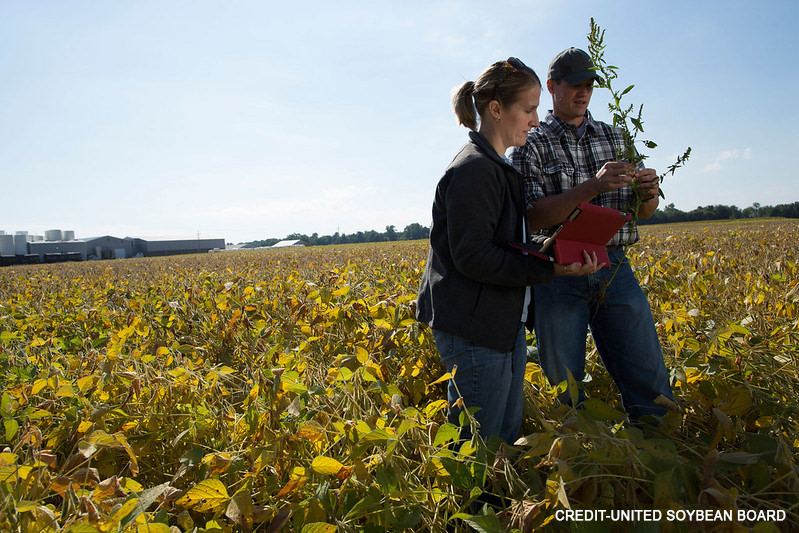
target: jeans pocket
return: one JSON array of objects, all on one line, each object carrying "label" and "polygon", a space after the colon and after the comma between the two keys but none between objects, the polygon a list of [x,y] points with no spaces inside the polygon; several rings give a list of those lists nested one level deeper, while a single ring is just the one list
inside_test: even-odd
[{"label": "jeans pocket", "polygon": [[452,354],[454,350],[454,339],[452,335],[438,330],[433,330],[434,339],[436,347],[442,360]]}]

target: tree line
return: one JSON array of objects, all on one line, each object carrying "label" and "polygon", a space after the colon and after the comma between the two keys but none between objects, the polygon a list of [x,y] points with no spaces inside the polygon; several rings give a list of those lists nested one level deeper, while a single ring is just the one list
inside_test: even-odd
[{"label": "tree line", "polygon": [[741,209],[736,206],[718,205],[700,206],[688,213],[675,208],[673,203],[659,209],[648,219],[638,221],[639,225],[710,220],[721,220],[768,217],[789,218],[799,218],[799,201],[789,204],[781,204],[774,206],[762,206],[758,203],[753,203],[752,206]]},{"label": "tree line", "polygon": [[[758,203],[753,203],[752,206],[741,209],[736,206],[719,205],[701,206],[687,212],[676,209],[673,203],[658,210],[648,219],[637,221],[642,225],[711,220],[721,220],[766,217],[799,218],[799,201],[789,204],[781,204],[774,206],[762,206]],[[412,240],[429,239],[430,228],[416,223],[412,223],[399,232],[394,225],[386,226],[384,233],[372,230],[346,234],[335,233],[331,235],[319,236],[316,232],[309,236],[304,234],[293,233],[282,239],[273,238],[253,241],[244,245],[249,248],[272,246],[282,240],[297,240],[307,246]]]},{"label": "tree line", "polygon": [[396,241],[416,240],[429,238],[430,228],[417,223],[413,223],[406,226],[402,231],[398,231],[394,225],[386,226],[385,232],[378,232],[373,230],[356,232],[351,234],[341,234],[337,232],[332,235],[319,236],[316,232],[310,236],[294,232],[283,239],[267,239],[247,243],[245,247],[262,247],[271,246],[282,240],[297,240],[308,246],[339,244],[347,244]]}]

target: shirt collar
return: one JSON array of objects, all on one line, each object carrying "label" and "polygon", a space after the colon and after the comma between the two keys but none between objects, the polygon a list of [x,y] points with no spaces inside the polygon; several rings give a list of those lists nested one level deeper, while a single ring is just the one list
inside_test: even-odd
[{"label": "shirt collar", "polygon": [[[553,111],[550,110],[544,120],[544,124],[552,131],[556,138],[560,138],[569,131],[577,132],[577,127],[568,123],[554,115]],[[592,133],[597,129],[596,124],[589,110],[586,110],[585,119],[585,125],[587,130],[590,129]]]},{"label": "shirt collar", "polygon": [[487,156],[495,161],[511,167],[513,168],[509,161],[508,161],[504,155],[497,154],[497,152],[488,140],[480,133],[476,131],[469,131],[469,137],[472,143],[478,146],[482,152],[484,152]]}]

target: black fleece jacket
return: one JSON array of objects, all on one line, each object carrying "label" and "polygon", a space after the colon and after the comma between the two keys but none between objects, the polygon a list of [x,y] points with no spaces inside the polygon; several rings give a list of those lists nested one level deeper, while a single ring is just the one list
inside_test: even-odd
[{"label": "black fleece jacket", "polygon": [[524,193],[520,174],[498,155],[487,139],[477,132],[470,132],[468,141],[456,156],[437,185],[432,211],[433,219],[430,234],[430,249],[417,300],[417,319],[438,330],[471,340],[479,345],[502,351],[511,351],[520,325],[526,285],[552,282],[554,266],[547,261],[515,251],[507,246],[508,241],[521,242],[523,238]]}]

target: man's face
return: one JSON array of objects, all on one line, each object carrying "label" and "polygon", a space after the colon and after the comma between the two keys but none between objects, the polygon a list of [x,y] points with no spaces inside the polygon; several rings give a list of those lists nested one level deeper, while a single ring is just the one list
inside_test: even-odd
[{"label": "man's face", "polygon": [[547,87],[553,98],[553,111],[556,116],[569,123],[579,126],[581,125],[589,104],[593,90],[594,79],[590,78],[576,85],[570,85],[562,80],[558,82],[551,80],[547,80]]}]

